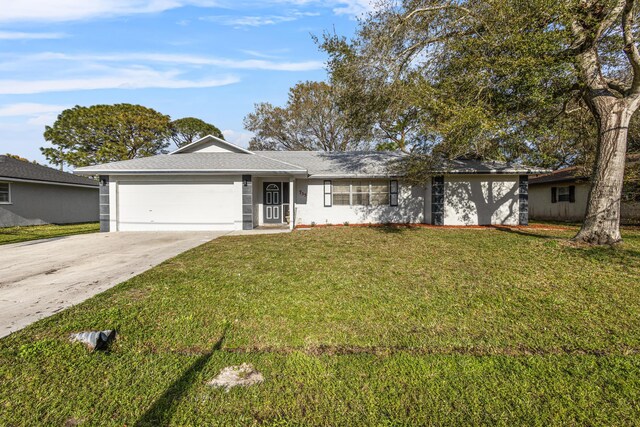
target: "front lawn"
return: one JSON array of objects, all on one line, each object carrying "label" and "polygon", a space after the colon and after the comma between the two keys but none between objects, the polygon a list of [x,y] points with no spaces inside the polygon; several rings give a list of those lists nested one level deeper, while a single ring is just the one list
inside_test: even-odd
[{"label": "front lawn", "polygon": [[12,243],[16,243],[33,240],[65,236],[79,234],[91,233],[99,231],[99,223],[83,223],[81,224],[57,225],[53,224],[34,226],[4,227],[0,228],[0,245]]},{"label": "front lawn", "polygon": [[[7,425],[126,425],[130,426],[187,425],[467,425],[474,424],[529,425],[630,425],[640,423],[640,229],[625,230],[625,244],[617,248],[576,248],[563,243],[575,230],[548,230],[388,228],[319,228],[287,234],[223,237],[185,253],[90,300],[0,340],[0,420]],[[265,376],[264,384],[224,392],[204,384],[226,366],[250,362]],[[108,353],[89,354],[81,345],[66,342],[70,332],[92,329],[117,328],[118,336]]]}]

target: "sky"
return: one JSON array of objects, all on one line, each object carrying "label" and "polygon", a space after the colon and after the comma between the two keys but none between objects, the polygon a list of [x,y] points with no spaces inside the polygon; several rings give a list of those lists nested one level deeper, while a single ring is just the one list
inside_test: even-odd
[{"label": "sky", "polygon": [[243,119],[258,101],[285,104],[289,88],[301,81],[326,79],[325,56],[311,38],[329,32],[351,36],[357,24],[356,19],[371,9],[370,0],[40,0],[0,0],[0,153],[11,153],[46,164],[39,148],[48,144],[42,136],[46,125],[52,125],[60,112],[75,105],[88,106],[98,104],[131,103],[152,108],[173,118],[197,117],[215,125],[222,130],[227,140],[246,147],[251,136],[243,127]]}]

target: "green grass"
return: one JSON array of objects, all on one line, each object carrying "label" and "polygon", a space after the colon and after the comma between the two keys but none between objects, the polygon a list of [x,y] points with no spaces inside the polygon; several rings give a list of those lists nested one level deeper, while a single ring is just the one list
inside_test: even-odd
[{"label": "green grass", "polygon": [[83,223],[81,224],[57,225],[52,224],[46,225],[31,226],[11,227],[6,227],[0,228],[0,245],[42,239],[97,232],[99,231],[99,223]]},{"label": "green grass", "polygon": [[[631,425],[640,423],[640,229],[624,230],[625,244],[616,248],[575,248],[564,242],[575,230],[494,230],[378,228],[314,228],[289,234],[224,237],[187,252],[88,301],[0,340],[0,425],[61,425],[67,422],[83,425],[411,425]],[[250,362],[266,376],[264,384],[226,392],[205,386],[223,367]],[[90,354],[80,345],[66,342],[70,332],[96,328],[116,328],[119,335],[108,353]]]}]

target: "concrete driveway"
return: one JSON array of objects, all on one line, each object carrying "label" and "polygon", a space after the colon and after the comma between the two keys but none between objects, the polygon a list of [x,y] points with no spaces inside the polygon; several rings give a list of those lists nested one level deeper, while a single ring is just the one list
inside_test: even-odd
[{"label": "concrete driveway", "polygon": [[227,233],[223,232],[120,232],[116,233],[98,233],[72,236],[5,245],[0,245],[0,337],[5,336],[34,322],[87,299],[160,263],[183,252]]}]

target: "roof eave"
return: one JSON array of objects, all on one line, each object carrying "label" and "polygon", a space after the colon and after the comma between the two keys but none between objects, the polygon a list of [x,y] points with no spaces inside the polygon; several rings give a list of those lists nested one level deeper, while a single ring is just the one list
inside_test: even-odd
[{"label": "roof eave", "polygon": [[263,174],[302,175],[307,176],[307,170],[279,170],[257,169],[194,169],[190,170],[186,169],[147,169],[125,170],[105,170],[84,168],[81,170],[75,170],[74,173],[91,176],[92,175],[195,175],[199,174],[210,175],[248,174]]},{"label": "roof eave", "polygon": [[19,182],[39,184],[50,185],[69,186],[76,187],[91,188],[98,189],[98,183],[94,184],[90,184],[74,183],[54,181],[42,180],[32,179],[20,178],[5,176],[0,176],[0,181],[15,182]]}]

